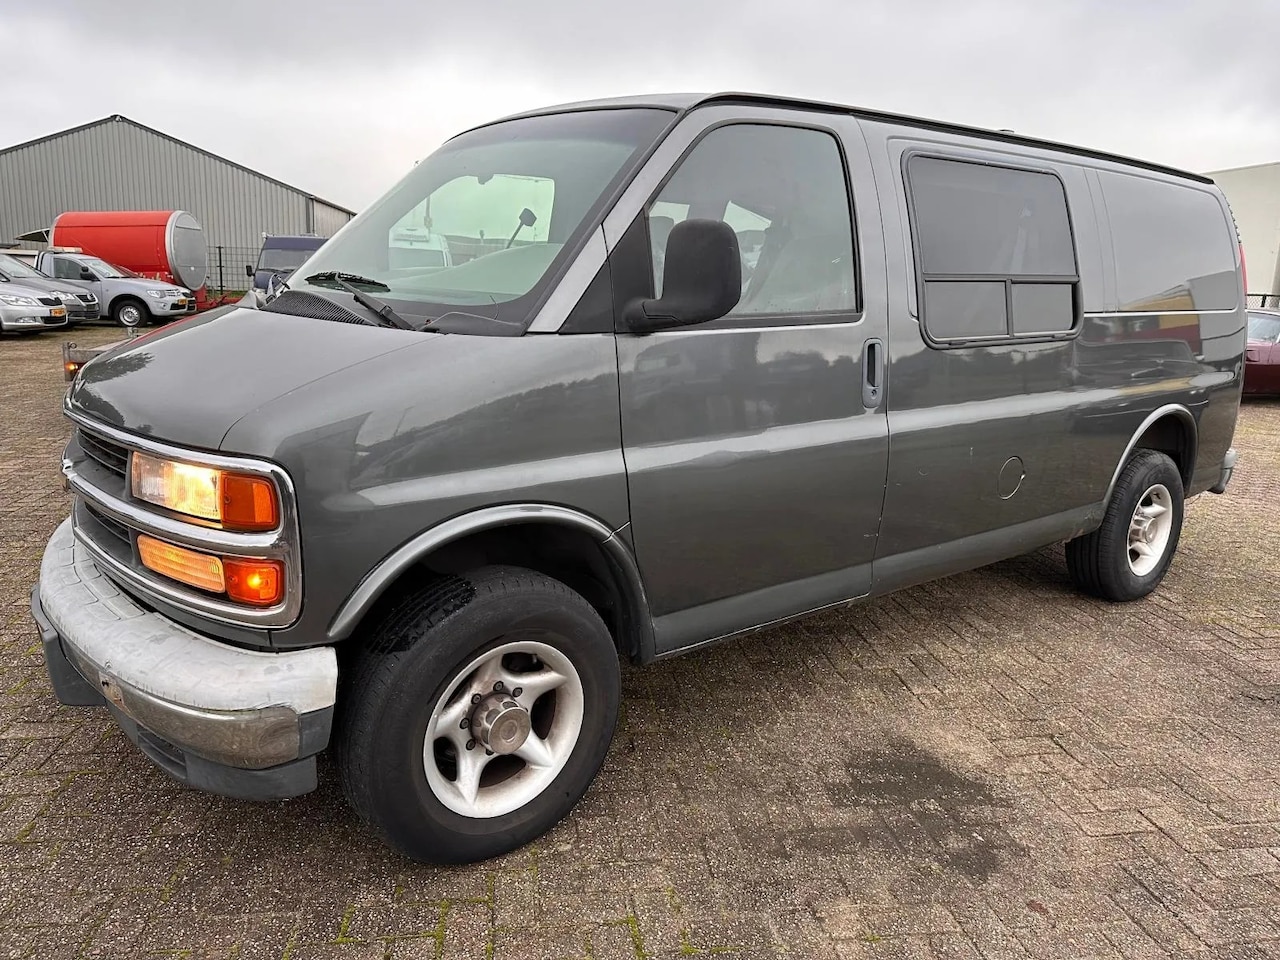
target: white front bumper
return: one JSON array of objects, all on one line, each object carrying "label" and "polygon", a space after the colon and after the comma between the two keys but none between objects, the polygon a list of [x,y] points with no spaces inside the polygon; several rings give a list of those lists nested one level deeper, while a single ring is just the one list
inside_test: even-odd
[{"label": "white front bumper", "polygon": [[43,556],[38,594],[44,614],[61,639],[62,650],[84,678],[138,724],[186,750],[230,766],[257,770],[299,757],[302,715],[331,710],[336,700],[337,668],[335,649],[324,647],[278,653],[241,649],[196,633],[140,606],[113,585],[76,540],[69,518],[54,532]]}]

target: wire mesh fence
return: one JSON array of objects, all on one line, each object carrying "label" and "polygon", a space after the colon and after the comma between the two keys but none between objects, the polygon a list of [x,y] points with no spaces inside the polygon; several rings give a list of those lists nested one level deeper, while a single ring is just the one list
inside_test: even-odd
[{"label": "wire mesh fence", "polygon": [[257,263],[259,248],[255,247],[227,245],[210,245],[208,249],[208,274],[207,285],[210,290],[215,290],[221,295],[231,292],[245,292],[253,282],[246,274],[246,267],[252,267]]},{"label": "wire mesh fence", "polygon": [[1252,293],[1247,295],[1247,306],[1251,308],[1272,309],[1280,309],[1280,294],[1266,294]]}]

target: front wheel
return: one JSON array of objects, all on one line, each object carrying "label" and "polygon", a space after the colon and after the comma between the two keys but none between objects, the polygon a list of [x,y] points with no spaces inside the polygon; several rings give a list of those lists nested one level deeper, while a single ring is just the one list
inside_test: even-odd
[{"label": "front wheel", "polygon": [[145,305],[139,301],[131,299],[124,299],[117,302],[112,311],[113,320],[119,325],[126,328],[135,328],[145,325],[148,321],[149,313]]},{"label": "front wheel", "polygon": [[1135,600],[1150,594],[1165,576],[1178,544],[1184,515],[1184,490],[1180,473],[1168,455],[1153,450],[1141,449],[1136,451],[1120,474],[1101,526],[1096,531],[1071,541],[1066,545],[1066,558],[1069,572],[1076,585],[1084,592],[1115,602]]},{"label": "front wheel", "polygon": [[558,581],[522,568],[495,567],[441,580],[401,601],[372,633],[345,693],[347,711],[340,725],[336,749],[344,791],[353,807],[390,845],[414,860],[439,863],[475,862],[515,849],[547,831],[568,813],[585,792],[603,762],[616,722],[620,693],[619,664],[613,641],[598,614],[582,597]]}]

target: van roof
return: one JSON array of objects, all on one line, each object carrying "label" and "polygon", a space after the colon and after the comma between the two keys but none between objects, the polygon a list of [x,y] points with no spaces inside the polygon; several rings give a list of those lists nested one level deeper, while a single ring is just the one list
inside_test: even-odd
[{"label": "van roof", "polygon": [[285,249],[308,250],[316,249],[325,242],[325,238],[314,235],[284,235],[264,234],[263,248],[274,249]]},{"label": "van roof", "polygon": [[721,92],[717,93],[686,93],[652,94],[582,101],[551,106],[517,114],[504,119],[595,109],[654,108],[686,112],[697,107],[715,103],[737,103],[750,105],[771,106],[850,115],[871,120],[898,123],[940,131],[981,137],[1002,142],[1041,147],[1072,154],[1111,161],[1205,183],[1214,183],[1211,178],[1195,172],[1098,150],[1018,134],[1010,131],[990,129],[841,104],[746,92]]}]

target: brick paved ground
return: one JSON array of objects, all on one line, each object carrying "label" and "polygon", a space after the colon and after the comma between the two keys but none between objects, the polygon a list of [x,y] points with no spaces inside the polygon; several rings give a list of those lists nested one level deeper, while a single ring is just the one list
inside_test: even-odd
[{"label": "brick paved ground", "polygon": [[[319,793],[285,804],[248,805],[181,790],[143,760],[101,713],[59,707],[50,693],[26,606],[44,540],[67,509],[55,472],[67,428],[60,416],[56,337],[0,341],[0,892],[0,957],[147,956],[319,958],[780,956],[799,957],[1280,957],[1280,402],[1247,403],[1237,436],[1243,459],[1230,494],[1192,502],[1181,552],[1163,589],[1148,601],[1116,608],[1073,594],[1056,548],[625,676],[624,719],[607,767],[576,814],[536,845],[481,867],[436,870],[405,863],[370,842],[346,810],[327,766]],[[81,341],[106,340],[104,330],[79,333]]]}]

